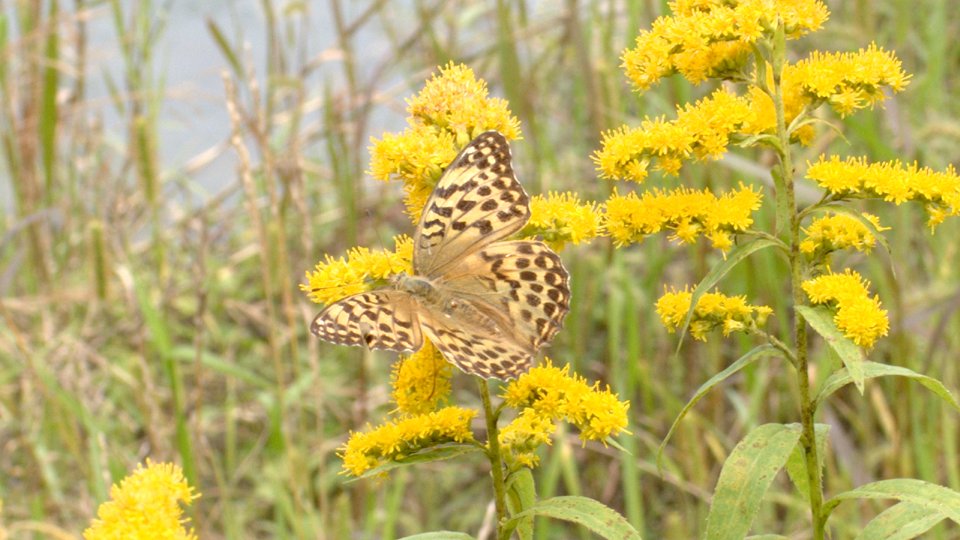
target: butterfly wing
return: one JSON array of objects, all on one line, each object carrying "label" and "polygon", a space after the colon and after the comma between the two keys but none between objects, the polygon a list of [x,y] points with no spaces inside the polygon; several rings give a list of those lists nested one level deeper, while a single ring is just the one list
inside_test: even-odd
[{"label": "butterfly wing", "polygon": [[456,316],[452,317],[438,309],[426,307],[420,318],[424,333],[441,352],[445,358],[466,373],[486,378],[510,379],[526,372],[533,363],[535,351],[515,339],[512,334],[499,331],[480,331],[472,325],[466,324]]},{"label": "butterfly wing", "polygon": [[503,135],[495,131],[488,131],[480,135],[467,145],[447,168],[425,205],[414,235],[413,266],[417,275],[433,278],[444,273],[446,269],[468,254],[520,230],[530,217],[529,198],[514,175],[509,145]]},{"label": "butterfly wing", "polygon": [[352,295],[328,306],[316,316],[311,325],[311,332],[325,340],[338,344],[396,351],[415,351],[421,348],[423,340],[413,299],[408,292],[390,289],[382,289]]},{"label": "butterfly wing", "polygon": [[499,326],[511,329],[517,340],[535,351],[551,340],[561,327],[568,312],[570,299],[569,274],[556,254],[542,242],[519,240],[492,244],[466,257],[449,270],[443,278],[441,285],[448,295],[471,302],[476,308],[501,321]]}]

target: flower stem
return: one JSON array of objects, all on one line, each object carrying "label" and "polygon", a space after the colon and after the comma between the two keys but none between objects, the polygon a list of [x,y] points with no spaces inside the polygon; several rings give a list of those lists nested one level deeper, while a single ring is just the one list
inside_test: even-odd
[{"label": "flower stem", "polygon": [[[789,229],[792,300],[795,307],[805,303],[802,287],[803,261],[799,248],[802,216],[797,210],[789,132],[785,120],[785,109],[781,75],[786,59],[784,30],[781,26],[778,30],[773,49],[774,104],[776,113],[777,135],[780,141],[779,158],[779,174],[784,191],[776,196],[785,198],[784,204],[789,210]],[[824,522],[821,518],[823,499],[821,479],[814,424],[814,406],[810,396],[810,383],[808,366],[807,333],[806,321],[797,316],[795,320],[795,365],[799,387],[802,431],[800,441],[804,452],[809,491],[809,498],[814,540],[824,540]]]},{"label": "flower stem", "polygon": [[504,478],[503,463],[498,435],[499,435],[497,423],[500,411],[495,411],[492,405],[487,381],[481,377],[477,378],[483,405],[487,430],[487,444],[486,453],[490,462],[495,496],[495,505],[497,516],[497,540],[508,540],[509,534],[502,526],[507,521],[506,490]]}]

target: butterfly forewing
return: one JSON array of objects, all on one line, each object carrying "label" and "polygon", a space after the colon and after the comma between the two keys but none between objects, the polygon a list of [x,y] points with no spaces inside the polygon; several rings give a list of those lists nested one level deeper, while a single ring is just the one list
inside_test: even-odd
[{"label": "butterfly forewing", "polygon": [[353,295],[332,304],[318,314],[311,325],[311,332],[323,339],[338,344],[356,346],[366,346],[372,349],[383,349],[397,351],[417,351],[422,345],[422,334],[416,314],[413,298],[406,292],[387,289],[382,289]]},{"label": "butterfly forewing", "polygon": [[447,268],[469,253],[519,231],[530,217],[529,198],[515,177],[512,167],[509,145],[503,135],[493,130],[480,135],[465,147],[446,170],[425,205],[414,238],[413,264],[416,274],[432,278],[442,275]]}]

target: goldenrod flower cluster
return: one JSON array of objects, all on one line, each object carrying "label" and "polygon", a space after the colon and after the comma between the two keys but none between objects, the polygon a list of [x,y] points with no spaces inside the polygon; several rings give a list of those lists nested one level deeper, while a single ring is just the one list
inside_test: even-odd
[{"label": "goldenrod flower cluster", "polygon": [[[816,260],[824,259],[835,250],[849,249],[869,253],[876,243],[876,239],[871,229],[859,220],[851,216],[842,214],[834,214],[814,219],[808,227],[803,229],[806,236],[800,243],[799,248],[801,252]],[[862,213],[863,218],[873,226],[873,230],[882,231],[890,229],[881,226],[878,217],[867,213]]]},{"label": "goldenrod flower cluster", "polygon": [[392,461],[401,460],[421,450],[448,443],[462,443],[474,441],[470,425],[472,419],[477,415],[477,411],[453,406],[424,414],[399,418],[364,432],[352,432],[348,441],[340,450],[340,455],[343,460],[343,473],[359,476],[371,469]]},{"label": "goldenrod flower cluster", "polygon": [[572,192],[556,193],[552,192],[547,195],[534,195],[530,200],[531,217],[520,234],[525,237],[539,237],[554,249],[559,251],[568,243],[578,244],[593,239],[601,232],[602,215],[594,202],[581,202],[578,195]]},{"label": "goldenrod flower cluster", "polygon": [[404,183],[406,207],[414,222],[418,220],[422,208],[444,169],[456,156],[461,148],[483,131],[498,130],[509,140],[519,138],[519,121],[510,113],[506,100],[489,97],[486,82],[476,78],[472,70],[464,65],[450,62],[439,70],[418,95],[408,100],[408,128],[400,134],[388,134],[379,140],[372,138],[370,175],[385,181],[399,177]]},{"label": "goldenrod flower cluster", "polygon": [[823,304],[835,310],[834,322],[840,331],[858,345],[870,349],[878,338],[887,335],[889,326],[886,311],[881,308],[881,304],[877,296],[869,297],[869,282],[861,277],[857,272],[847,269],[843,274],[835,273],[826,274],[804,282],[802,286],[813,304]]},{"label": "goldenrod flower cluster", "polygon": [[694,157],[699,160],[718,159],[726,151],[731,135],[750,119],[751,110],[749,101],[721,88],[695,104],[677,108],[677,119],[669,121],[663,118],[642,120],[640,128],[622,127],[602,134],[602,148],[592,156],[601,177],[611,179],[626,179],[641,183],[647,176],[650,163],[656,158],[655,168],[671,175],[677,175],[684,160]]},{"label": "goldenrod flower cluster", "polygon": [[[645,118],[638,128],[622,127],[602,134],[602,148],[592,156],[601,177],[611,179],[627,179],[641,183],[647,176],[651,165],[668,175],[677,175],[685,159],[719,159],[726,151],[730,143],[755,135],[776,133],[776,116],[773,101],[767,90],[751,84],[744,96],[739,96],[725,89],[719,89],[695,104],[678,107],[675,120]],[[809,58],[784,67],[781,78],[785,117],[787,125],[806,110],[813,110],[825,101],[843,117],[863,107],[871,107],[885,98],[884,87],[898,93],[905,88],[909,80],[893,53],[872,46],[854,53],[828,53],[814,52]],[[795,126],[790,139],[808,145],[815,134],[813,125],[808,123]],[[767,86],[773,85],[772,66],[767,65]]]},{"label": "goldenrod flower cluster", "polygon": [[402,358],[394,364],[391,379],[393,389],[392,397],[397,406],[397,411],[403,414],[415,415],[427,413],[436,409],[440,403],[446,401],[451,391],[450,381],[452,374],[452,364],[446,361],[442,355],[431,342],[426,341],[420,350],[405,358]]},{"label": "goldenrod flower cluster", "polygon": [[377,288],[378,282],[398,273],[412,274],[412,239],[405,236],[395,238],[395,250],[391,252],[383,250],[373,251],[364,247],[356,247],[349,250],[346,258],[336,258],[326,255],[324,261],[317,264],[313,272],[306,272],[307,284],[300,284],[300,288],[314,302],[328,304],[351,295]]},{"label": "goldenrod flower cluster", "polygon": [[885,99],[883,89],[888,88],[893,92],[899,92],[905,89],[911,77],[901,69],[901,63],[892,52],[885,51],[872,43],[867,48],[847,53],[828,53],[813,51],[809,57],[792,66],[791,79],[800,83],[804,91],[816,99],[828,102],[835,111],[842,116],[846,116],[859,109],[870,107]]},{"label": "goldenrod flower cluster", "polygon": [[100,505],[97,516],[82,535],[87,540],[113,540],[117,539],[138,540],[168,539],[173,540],[197,540],[194,530],[184,528],[189,520],[183,517],[181,504],[188,505],[199,496],[187,483],[179,466],[169,463],[152,463],[148,458],[145,467],[140,463],[133,473],[111,487],[110,500]]},{"label": "goldenrod flower cluster", "polygon": [[[729,296],[717,292],[701,294],[691,318],[689,328],[691,336],[700,341],[706,341],[708,334],[719,327],[725,337],[735,331],[748,331],[764,325],[772,310],[769,306],[756,306],[748,304],[744,296]],[[681,326],[689,311],[693,293],[689,289],[679,290],[666,290],[657,303],[656,310],[667,330],[672,333]]]},{"label": "goldenrod flower cluster", "polygon": [[556,421],[564,420],[576,426],[580,431],[581,441],[593,440],[601,441],[626,430],[629,402],[622,401],[608,389],[601,390],[596,382],[591,386],[580,376],[569,373],[569,365],[561,368],[553,366],[549,358],[541,365],[533,368],[508,384],[502,394],[506,405],[520,410],[518,417],[502,429],[499,439],[513,463],[531,467],[537,465],[537,458],[533,453],[541,443],[549,444],[549,436],[554,432]]},{"label": "goldenrod flower cluster", "polygon": [[669,3],[673,16],[658,18],[653,24],[651,30],[643,32],[637,37],[635,47],[624,52],[622,58],[625,72],[637,89],[644,91],[664,77],[677,72],[696,85],[708,78],[725,78],[736,74],[750,55],[752,45],[758,41],[771,37],[778,22],[783,21],[788,38],[796,38],[820,28],[828,16],[828,11],[822,2],[811,0],[677,0]]},{"label": "goldenrod flower cluster", "polygon": [[807,177],[838,197],[877,198],[898,204],[911,200],[923,204],[928,215],[928,225],[932,230],[947,217],[960,215],[960,178],[952,166],[941,173],[926,167],[919,167],[916,163],[905,165],[898,161],[870,163],[864,158],[853,157],[842,160],[834,155],[828,159],[822,156],[816,163],[808,164]]},{"label": "goldenrod flower cluster", "polygon": [[726,251],[732,247],[732,234],[747,230],[753,222],[751,213],[759,208],[762,195],[751,187],[741,184],[740,188],[718,197],[707,189],[700,191],[687,188],[680,188],[667,192],[657,190],[646,192],[639,196],[632,192],[626,195],[621,195],[615,192],[605,204],[605,217],[604,226],[607,233],[619,246],[642,241],[646,236],[665,229],[673,231],[673,238],[690,244],[700,236],[708,237],[715,248]]}]

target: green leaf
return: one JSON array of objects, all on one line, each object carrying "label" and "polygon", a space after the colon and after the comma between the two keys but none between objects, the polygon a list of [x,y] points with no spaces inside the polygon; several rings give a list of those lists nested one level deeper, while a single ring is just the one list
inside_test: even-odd
[{"label": "green leaf", "polygon": [[713,388],[731,376],[759,359],[773,355],[778,354],[776,348],[770,345],[761,345],[746,353],[729,366],[709,379],[699,387],[674,420],[667,434],[659,446],[657,456],[658,469],[660,466],[664,449],[681,421],[692,408]]},{"label": "green leaf", "polygon": [[906,540],[914,538],[924,533],[945,519],[942,513],[914,504],[905,502],[894,505],[881,513],[868,523],[855,540]]},{"label": "green leaf", "polygon": [[[862,366],[865,379],[877,378],[887,376],[898,376],[913,379],[920,383],[949,404],[955,409],[960,410],[960,405],[947,388],[937,379],[917,373],[905,367],[865,361]],[[852,378],[847,369],[841,369],[830,376],[824,383],[815,399],[815,404],[819,405],[830,395],[851,382]]]},{"label": "green leaf", "polygon": [[796,306],[796,309],[817,333],[821,335],[828,344],[838,355],[845,366],[851,378],[862,396],[864,389],[864,381],[865,375],[863,366],[865,359],[862,349],[851,340],[842,334],[836,326],[833,320],[834,315],[832,311],[826,307]]},{"label": "green leaf", "polygon": [[777,534],[762,534],[760,535],[752,535],[747,537],[743,540],[789,540],[789,537]]},{"label": "green leaf", "polygon": [[[806,464],[805,454],[801,445],[796,445],[789,457],[785,467],[789,477],[799,493],[809,501],[809,485]],[[826,443],[830,426],[826,424],[815,424],[814,428],[816,441],[818,464],[818,472],[822,479],[823,461],[826,450]]]},{"label": "green leaf", "polygon": [[397,468],[429,462],[445,460],[482,451],[477,446],[468,444],[451,443],[432,447],[407,456],[401,459],[394,460],[369,470],[357,477],[348,481],[351,482],[361,479],[382,474]]},{"label": "green leaf", "polygon": [[506,524],[509,528],[527,516],[542,516],[577,523],[606,539],[629,540],[640,540],[641,536],[619,513],[595,500],[578,496],[563,496],[547,499],[539,502],[530,508],[512,517]]},{"label": "green leaf", "polygon": [[768,238],[757,238],[736,248],[726,255],[724,260],[712,268],[696,287],[692,294],[690,307],[680,328],[678,344],[674,356],[678,355],[698,301],[702,295],[715,285],[740,262],[757,251],[774,246],[778,246],[785,250],[785,246],[776,239]]},{"label": "green leaf", "polygon": [[[510,474],[507,479],[507,502],[510,512],[514,515],[534,506],[536,502],[536,495],[534,479],[531,470],[524,467]],[[534,526],[534,520],[533,515],[517,520],[515,530],[522,540],[529,540],[533,538]]]},{"label": "green leaf", "polygon": [[824,505],[824,513],[825,519],[842,501],[856,499],[894,499],[911,503],[929,510],[939,512],[956,523],[960,523],[960,493],[945,487],[915,479],[894,479],[874,482],[840,494],[827,501]]},{"label": "green leaf", "polygon": [[422,533],[404,537],[398,540],[475,540],[474,537],[462,532],[444,531],[438,531],[434,532]]},{"label": "green leaf", "polygon": [[765,494],[777,473],[784,465],[801,435],[801,427],[797,424],[764,424],[751,431],[734,449],[723,465],[708,516],[705,538],[712,540],[739,540],[745,537],[749,530]]}]

